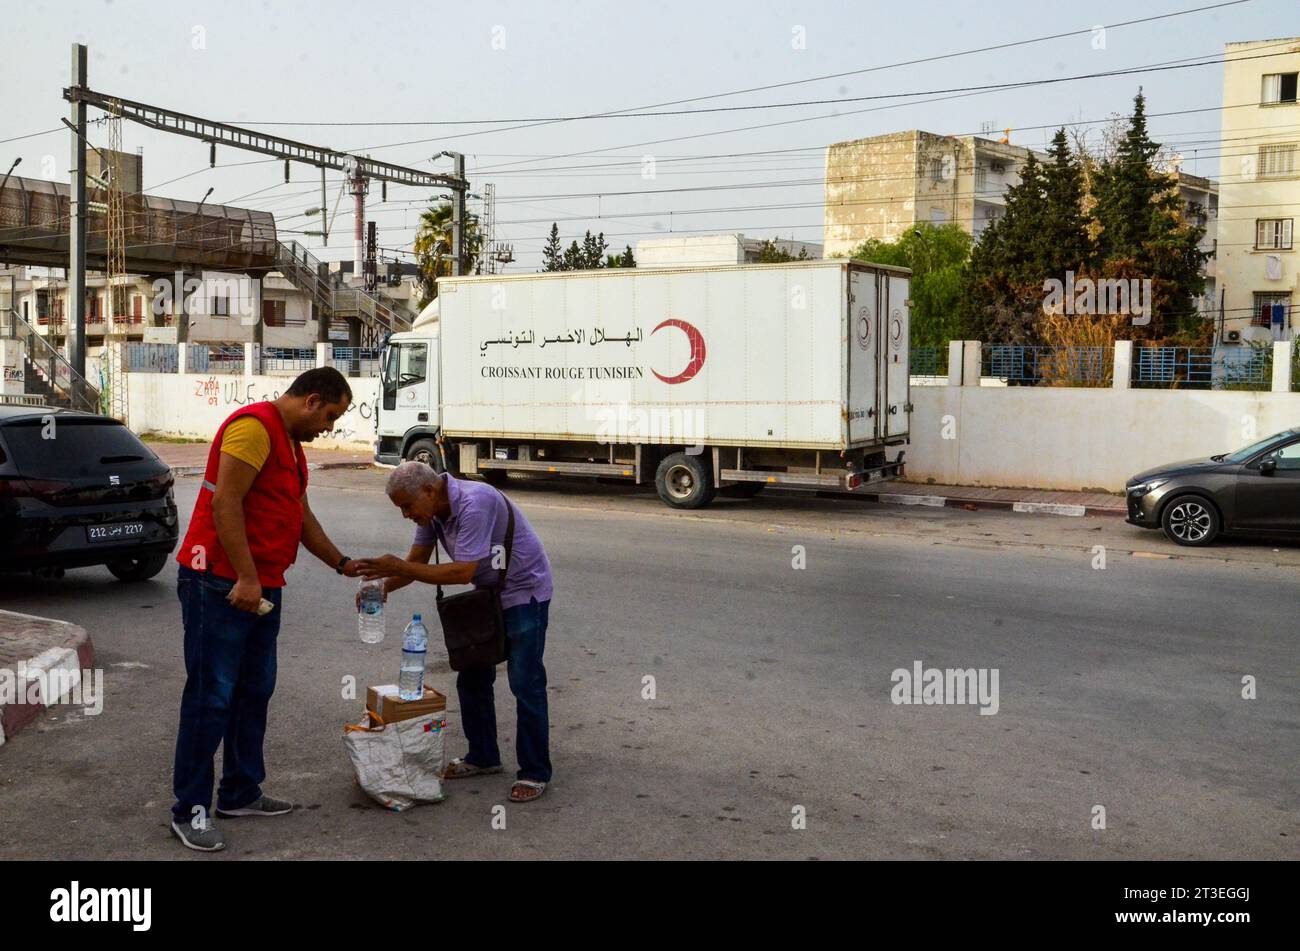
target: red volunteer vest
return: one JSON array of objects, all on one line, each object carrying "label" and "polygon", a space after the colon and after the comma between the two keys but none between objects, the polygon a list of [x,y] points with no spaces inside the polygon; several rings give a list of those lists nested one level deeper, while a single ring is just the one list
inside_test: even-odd
[{"label": "red volunteer vest", "polygon": [[219,541],[213,516],[212,501],[218,472],[221,442],[226,428],[237,418],[248,415],[256,417],[266,429],[270,438],[271,452],[243,500],[246,534],[261,586],[275,588],[284,587],[284,572],[295,562],[302,530],[303,510],[301,499],[306,490],[308,478],[307,462],[301,445],[290,438],[277,408],[270,402],[264,401],[243,406],[228,417],[217,432],[209,452],[204,478],[185,537],[177,556],[179,564],[199,570],[205,567],[220,577],[234,580],[238,577]]}]

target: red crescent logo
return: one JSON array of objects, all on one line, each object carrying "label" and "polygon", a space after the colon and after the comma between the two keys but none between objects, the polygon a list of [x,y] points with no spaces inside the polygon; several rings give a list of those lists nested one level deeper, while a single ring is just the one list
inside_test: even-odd
[{"label": "red crescent logo", "polygon": [[671,318],[663,321],[653,329],[651,335],[665,327],[676,327],[686,333],[691,347],[690,358],[684,369],[675,376],[665,376],[652,369],[652,373],[661,381],[670,384],[684,383],[693,378],[703,366],[706,356],[705,342],[699,330],[688,322],[680,319]]}]

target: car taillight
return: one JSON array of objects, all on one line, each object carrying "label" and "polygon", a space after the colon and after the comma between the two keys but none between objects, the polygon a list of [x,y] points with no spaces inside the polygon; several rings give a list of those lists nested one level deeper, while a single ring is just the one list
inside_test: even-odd
[{"label": "car taillight", "polygon": [[51,480],[39,480],[10,477],[0,477],[0,498],[45,497],[52,496],[70,487],[71,483],[65,481]]}]

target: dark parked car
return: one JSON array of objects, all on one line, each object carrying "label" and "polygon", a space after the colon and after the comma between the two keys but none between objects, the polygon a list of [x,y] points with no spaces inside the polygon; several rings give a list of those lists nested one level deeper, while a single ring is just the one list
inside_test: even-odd
[{"label": "dark parked car", "polygon": [[1169,539],[1181,545],[1198,546],[1209,545],[1220,533],[1300,534],[1300,428],[1283,431],[1232,453],[1172,464],[1140,473],[1129,480],[1126,491],[1129,523],[1147,528],[1161,528]]},{"label": "dark parked car", "polygon": [[0,571],[33,571],[58,575],[66,568],[103,565],[122,581],[141,581],[159,574],[177,543],[178,525],[171,470],[124,425],[110,418],[48,407],[0,406]]}]

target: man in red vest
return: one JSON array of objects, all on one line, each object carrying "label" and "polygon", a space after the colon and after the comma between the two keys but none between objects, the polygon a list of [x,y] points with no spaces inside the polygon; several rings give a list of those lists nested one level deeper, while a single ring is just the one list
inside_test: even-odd
[{"label": "man in red vest", "polygon": [[224,744],[222,777],[217,792],[216,817],[271,816],[291,812],[293,804],[265,795],[259,786],[265,777],[263,749],[268,707],[276,679],[276,647],[286,569],[295,561],[299,544],[341,575],[356,576],[356,570],[325,533],[309,507],[307,497],[308,468],[301,444],[333,429],[353,398],[345,377],[333,368],[316,368],[300,375],[281,398],[242,406],[228,417],[213,439],[202,484],[179,555],[178,590],[182,613],[187,680],[182,697],[174,770],[173,831],[188,848],[211,852],[224,848],[224,838],[209,818],[217,747]]}]

